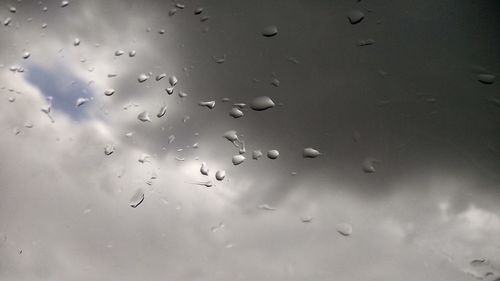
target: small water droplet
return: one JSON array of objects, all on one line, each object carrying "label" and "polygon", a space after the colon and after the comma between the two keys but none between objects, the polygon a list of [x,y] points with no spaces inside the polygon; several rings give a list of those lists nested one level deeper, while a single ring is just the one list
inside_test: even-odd
[{"label": "small water droplet", "polygon": [[254,150],[252,153],[252,157],[254,160],[258,160],[263,155],[261,150]]},{"label": "small water droplet", "polygon": [[218,58],[215,56],[213,56],[214,61],[218,64],[221,64],[225,62],[226,58],[226,54],[225,53],[222,57]]},{"label": "small water droplet", "polygon": [[269,159],[273,159],[273,160],[278,158],[279,156],[279,151],[277,150],[270,150],[267,152],[267,156]]},{"label": "small water droplet", "polygon": [[169,10],[169,16],[173,16],[177,13],[178,9],[177,8],[173,8]]},{"label": "small water droplet", "polygon": [[25,59],[29,58],[30,57],[30,53],[26,51],[26,52],[23,53],[22,58]]},{"label": "small water droplet", "polygon": [[226,174],[225,170],[218,170],[215,175],[215,177],[218,181],[222,181],[225,178]]},{"label": "small water droplet", "polygon": [[211,187],[213,186],[213,182],[210,180],[206,181],[194,182],[190,183],[193,184],[207,187]]},{"label": "small water droplet", "polygon": [[376,161],[377,162],[379,161],[373,158],[367,158],[363,161],[362,166],[362,170],[366,173],[375,173],[376,170],[374,165]]},{"label": "small water droplet", "polygon": [[320,152],[318,150],[308,147],[310,148],[304,148],[303,151],[303,157],[306,158],[315,158],[319,156],[320,156]]},{"label": "small water droplet", "polygon": [[151,120],[148,112],[146,111],[144,111],[140,113],[137,117],[137,119],[143,122],[151,122]]},{"label": "small water droplet", "polygon": [[234,103],[233,105],[238,108],[241,109],[242,109],[247,105],[244,103]]},{"label": "small water droplet", "polygon": [[104,94],[107,96],[112,96],[115,92],[115,90],[113,89],[108,89],[104,91]]},{"label": "small water droplet", "polygon": [[184,9],[185,7],[185,5],[180,3],[176,3],[175,6],[180,9]]},{"label": "small water droplet", "polygon": [[225,227],[224,223],[220,222],[222,223],[217,224],[219,225],[213,226],[211,228],[211,232],[215,233],[216,232],[221,229]]},{"label": "small water droplet", "polygon": [[46,23],[44,23],[40,26],[44,29],[49,25]]},{"label": "small water droplet", "polygon": [[48,7],[46,6],[45,5],[42,9],[43,13],[44,12],[48,11]]},{"label": "small water droplet", "polygon": [[108,156],[112,154],[114,151],[114,146],[110,144],[109,144],[105,146],[104,150],[104,154]]},{"label": "small water droplet", "polygon": [[28,121],[27,120],[24,124],[24,127],[29,128],[33,128],[34,126],[32,122]]},{"label": "small water droplet", "polygon": [[266,26],[262,31],[262,35],[266,37],[272,37],[278,34],[278,30],[277,26],[273,25],[268,25],[270,26]]},{"label": "small water droplet", "polygon": [[276,78],[274,78],[271,82],[272,85],[276,87],[279,87],[280,85],[280,81]]},{"label": "small water droplet", "polygon": [[199,106],[203,106],[209,108],[209,109],[213,109],[215,106],[215,101],[205,101],[207,102],[200,101],[199,104]]},{"label": "small water droplet", "polygon": [[348,14],[347,16],[350,23],[352,24],[356,24],[360,22],[364,19],[364,13],[359,10],[351,10]]},{"label": "small water droplet", "polygon": [[477,77],[478,81],[484,84],[493,84],[496,77],[492,74],[488,74],[484,73],[482,74],[478,74]]},{"label": "small water droplet", "polygon": [[136,51],[135,50],[131,50],[129,53],[129,57],[135,57],[136,55]]},{"label": "small water droplet", "polygon": [[148,80],[150,77],[149,75],[145,73],[141,73],[138,78],[138,82],[142,83]]},{"label": "small water droplet", "polygon": [[164,116],[166,114],[167,106],[165,105],[166,106],[162,106],[160,109],[159,113],[157,115],[158,118],[160,118]]},{"label": "small water droplet", "polygon": [[116,51],[115,51],[114,55],[116,56],[120,56],[124,54],[126,52],[122,50],[118,50]]},{"label": "small water droplet", "polygon": [[81,42],[82,41],[78,38],[75,38],[73,42],[74,47],[75,46],[79,46]]},{"label": "small water droplet", "polygon": [[302,223],[308,223],[312,222],[313,218],[314,217],[302,217],[301,220]]},{"label": "small water droplet", "polygon": [[156,77],[156,81],[160,81],[162,79],[166,77],[166,73],[160,73],[162,74],[158,74]]},{"label": "small water droplet", "polygon": [[210,18],[209,16],[204,16],[199,20],[202,22],[208,21]]},{"label": "small water droplet", "polygon": [[353,230],[351,225],[347,223],[340,223],[336,225],[337,232],[344,236],[348,236],[352,235]]},{"label": "small water droplet", "polygon": [[4,25],[6,26],[10,24],[12,20],[12,18],[11,17],[7,17],[3,22]]},{"label": "small water droplet", "polygon": [[132,208],[137,208],[144,200],[144,190],[142,189],[138,189],[135,193],[130,200],[130,203],[129,203]]},{"label": "small water droplet", "polygon": [[17,9],[15,8],[17,7],[11,6],[10,5],[9,10],[11,13],[16,13]]},{"label": "small water droplet", "polygon": [[10,102],[14,102],[16,100],[15,97],[9,97],[8,100]]},{"label": "small water droplet", "polygon": [[244,162],[245,161],[245,157],[243,155],[237,154],[239,155],[234,155],[232,158],[232,162],[235,166],[240,164]]},{"label": "small water droplet", "polygon": [[89,98],[85,98],[81,97],[83,98],[78,98],[75,104],[75,107],[79,107],[83,105],[89,101]]},{"label": "small water droplet", "polygon": [[117,77],[117,74],[115,73],[110,73],[106,76],[109,78],[112,78]]},{"label": "small water droplet", "polygon": [[194,14],[197,15],[201,14],[203,12],[203,8],[201,7],[199,7],[194,10]]},{"label": "small water droplet", "polygon": [[147,162],[149,162],[150,155],[146,154],[144,154],[140,156],[138,160],[139,163],[143,164]]},{"label": "small water droplet", "polygon": [[170,87],[166,88],[166,90],[168,95],[172,95],[174,91],[174,87]]},{"label": "small water droplet", "polygon": [[272,108],[275,106],[274,102],[267,96],[261,96],[256,98],[251,102],[250,107],[250,108],[256,111],[262,111],[267,109]]},{"label": "small water droplet", "polygon": [[229,113],[230,116],[234,118],[239,118],[243,116],[244,115],[242,111],[239,109],[235,107],[234,108],[233,107]]},{"label": "small water droplet", "polygon": [[200,168],[200,173],[203,175],[207,176],[209,172],[209,169],[206,163],[204,162],[202,162],[202,164]]},{"label": "small water droplet", "polygon": [[367,40],[360,39],[358,42],[358,46],[367,46],[375,44],[375,40],[373,39],[365,39]]},{"label": "small water droplet", "polygon": [[269,211],[273,211],[277,210],[276,208],[269,206],[271,205],[265,204],[261,204],[256,207],[259,209]]},{"label": "small water droplet", "polygon": [[176,76],[173,76],[169,77],[169,83],[172,87],[176,85],[178,82],[178,80]]},{"label": "small water droplet", "polygon": [[64,0],[62,1],[61,2],[61,7],[65,7],[69,5],[69,1],[65,0]]}]

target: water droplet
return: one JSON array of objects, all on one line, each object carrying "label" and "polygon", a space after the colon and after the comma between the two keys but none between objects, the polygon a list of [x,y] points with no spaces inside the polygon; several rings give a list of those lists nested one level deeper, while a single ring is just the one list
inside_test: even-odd
[{"label": "water droplet", "polygon": [[312,222],[313,218],[314,217],[302,217],[301,220],[302,223],[308,223]]},{"label": "water droplet", "polygon": [[320,156],[320,152],[318,150],[308,147],[310,148],[304,148],[303,151],[303,157],[306,158],[315,158],[319,156]]},{"label": "water droplet", "polygon": [[137,117],[137,119],[143,122],[151,122],[151,120],[148,112],[146,111],[144,111],[140,113]]},{"label": "water droplet", "polygon": [[195,182],[190,183],[192,184],[199,185],[207,187],[211,187],[213,186],[213,182],[210,180],[207,181]]},{"label": "water droplet", "polygon": [[274,102],[267,96],[261,96],[256,98],[251,102],[250,107],[250,108],[256,111],[262,111],[271,108],[275,106]]},{"label": "water droplet", "polygon": [[261,204],[256,207],[259,209],[269,211],[273,211],[277,210],[276,208],[269,206],[271,205],[265,204]]},{"label": "water droplet", "polygon": [[184,9],[185,7],[185,5],[180,3],[176,3],[175,6],[180,9]]},{"label": "water droplet", "polygon": [[112,96],[115,92],[115,90],[113,89],[108,89],[104,91],[104,95],[108,96]]},{"label": "water droplet", "polygon": [[183,123],[186,123],[189,119],[190,121],[190,116],[185,116],[183,119]]},{"label": "water droplet", "polygon": [[375,40],[373,39],[368,39],[364,40],[362,39],[358,41],[358,46],[367,46],[375,44]]},{"label": "water droplet", "polygon": [[115,73],[110,73],[106,76],[109,78],[112,78],[117,77],[117,74]]},{"label": "water droplet", "polygon": [[200,168],[200,173],[203,175],[207,176],[209,172],[209,170],[207,164],[204,162],[202,162],[202,164]]},{"label": "water droplet", "polygon": [[232,162],[234,166],[235,164],[235,166],[240,164],[244,162],[245,161],[245,157],[244,156],[239,154],[240,155],[234,155],[232,158]]},{"label": "water droplet", "polygon": [[487,260],[483,258],[479,259],[475,259],[470,262],[470,265],[474,266],[478,266],[487,264]]},{"label": "water droplet", "polygon": [[226,54],[225,54],[220,58],[215,57],[217,56],[213,56],[214,61],[218,64],[221,64],[225,62],[226,58]]},{"label": "water droplet", "polygon": [[112,154],[114,151],[114,146],[109,144],[110,145],[106,145],[104,149],[104,154],[108,156]]},{"label": "water droplet", "polygon": [[266,27],[262,30],[262,35],[266,37],[272,37],[278,34],[278,30],[277,26],[274,25],[270,25]]},{"label": "water droplet", "polygon": [[204,22],[210,19],[210,17],[208,16],[204,16],[199,20],[202,22]]},{"label": "water droplet", "polygon": [[273,160],[278,158],[279,156],[279,151],[277,150],[270,150],[267,152],[267,156],[269,159],[273,159]]},{"label": "water droplet", "polygon": [[26,52],[23,53],[22,58],[25,59],[29,58],[30,57],[30,53],[26,51]]},{"label": "water droplet", "polygon": [[24,124],[24,127],[29,128],[33,128],[34,126],[32,122],[28,121],[27,120]]},{"label": "water droplet", "polygon": [[165,105],[166,106],[162,106],[160,109],[159,113],[157,115],[158,118],[160,118],[164,116],[166,114],[167,106]]},{"label": "water droplet", "polygon": [[169,77],[169,83],[172,87],[176,85],[178,82],[178,80],[176,76],[173,76]]},{"label": "water droplet", "polygon": [[4,25],[6,26],[10,24],[12,20],[11,17],[7,17],[3,22]]},{"label": "water droplet", "polygon": [[205,102],[201,101],[199,102],[199,106],[203,106],[209,108],[209,109],[213,109],[215,106],[215,101],[209,101]]},{"label": "water droplet", "polygon": [[229,130],[223,134],[223,137],[237,146],[237,142],[239,142],[238,135],[237,137],[237,132],[234,130]]},{"label": "water droplet", "polygon": [[162,73],[156,76],[156,81],[160,81],[162,79],[166,77],[166,73]]},{"label": "water droplet", "polygon": [[120,56],[124,54],[126,52],[122,50],[118,50],[116,51],[115,51],[114,55],[116,56]]},{"label": "water droplet", "polygon": [[8,100],[10,102],[14,102],[16,100],[15,97],[9,97]]},{"label": "water droplet", "polygon": [[40,26],[44,29],[48,26],[47,23],[44,23]]},{"label": "water droplet", "polygon": [[160,34],[164,34],[166,32],[165,29],[162,29],[157,32]]},{"label": "water droplet", "polygon": [[139,163],[144,164],[145,162],[149,162],[150,155],[146,154],[143,154],[138,160]]},{"label": "water droplet", "polygon": [[65,7],[69,5],[69,1],[65,0],[64,0],[62,1],[61,2],[61,7]]},{"label": "water droplet", "polygon": [[76,107],[79,107],[83,105],[89,101],[89,98],[78,98],[75,104]]},{"label": "water droplet", "polygon": [[81,42],[79,38],[75,38],[73,42],[74,47],[75,46],[79,46]]},{"label": "water droplet", "polygon": [[12,13],[16,13],[17,10],[16,9],[14,6],[10,6],[9,9],[10,12]]},{"label": "water droplet", "polygon": [[242,111],[239,109],[235,107],[234,108],[233,107],[229,113],[230,116],[234,118],[239,118],[243,116],[244,115]]},{"label": "water droplet", "polygon": [[484,84],[493,84],[496,77],[492,74],[488,74],[484,73],[482,74],[478,74],[477,77],[478,81]]},{"label": "water droplet", "polygon": [[129,57],[135,57],[136,53],[136,51],[135,50],[131,50],[129,53]]},{"label": "water droplet", "polygon": [[141,73],[138,78],[138,82],[142,83],[148,80],[150,77],[149,75],[145,73]]},{"label": "water droplet", "polygon": [[234,103],[233,105],[238,108],[241,109],[242,109],[247,105],[244,103]]},{"label": "water droplet", "polygon": [[222,223],[217,224],[219,225],[213,226],[211,228],[211,232],[215,233],[216,232],[221,229],[225,227],[224,223],[220,222]]},{"label": "water droplet", "polygon": [[348,14],[347,16],[350,23],[352,24],[356,24],[360,22],[364,19],[364,13],[359,10],[351,10]]},{"label": "water droplet", "polygon": [[194,10],[194,14],[197,15],[201,14],[203,12],[203,8],[201,7],[199,7]]},{"label": "water droplet", "polygon": [[276,87],[279,87],[280,85],[280,81],[276,78],[274,78],[271,82],[272,85]]},{"label": "water droplet", "polygon": [[260,150],[254,150],[252,153],[252,157],[254,160],[258,160],[262,155],[262,151]]},{"label": "water droplet", "polygon": [[367,158],[363,161],[362,166],[362,170],[366,173],[375,173],[376,170],[374,165],[376,161],[377,162],[379,161],[373,158]]},{"label": "water droplet", "polygon": [[230,98],[226,97],[225,97],[220,100],[223,102],[229,102],[230,100]]},{"label": "water droplet", "polygon": [[137,208],[144,200],[144,190],[142,189],[138,189],[135,194],[134,194],[130,200],[130,206],[133,208]]},{"label": "water droplet", "polygon": [[215,177],[218,181],[222,181],[225,178],[226,174],[225,170],[218,170],[215,175]]},{"label": "water droplet", "polygon": [[337,232],[344,236],[348,236],[352,235],[353,230],[351,225],[347,223],[340,223],[336,225]]},{"label": "water droplet", "polygon": [[43,13],[44,12],[48,11],[48,7],[46,6],[45,5],[42,9]]},{"label": "water droplet", "polygon": [[174,87],[170,87],[166,88],[166,90],[168,95],[172,95],[174,91]]},{"label": "water droplet", "polygon": [[177,8],[173,8],[169,10],[169,16],[173,16],[177,13],[178,9]]}]

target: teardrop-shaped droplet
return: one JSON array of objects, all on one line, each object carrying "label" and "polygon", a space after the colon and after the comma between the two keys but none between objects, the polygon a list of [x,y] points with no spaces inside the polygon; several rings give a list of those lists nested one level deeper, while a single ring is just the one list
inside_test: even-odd
[{"label": "teardrop-shaped droplet", "polygon": [[318,150],[308,147],[310,148],[304,148],[303,151],[303,157],[306,158],[315,158],[319,156],[320,156],[320,152]]},{"label": "teardrop-shaped droplet", "polygon": [[166,114],[167,106],[165,105],[166,106],[162,106],[160,109],[159,113],[157,115],[158,118],[160,118],[164,116]]},{"label": "teardrop-shaped droplet", "polygon": [[169,83],[172,87],[176,85],[178,82],[178,80],[176,76],[173,76],[169,77]]},{"label": "teardrop-shaped droplet", "polygon": [[61,7],[65,7],[69,5],[69,1],[65,0],[64,0],[62,1],[61,2]]},{"label": "teardrop-shaped droplet", "polygon": [[166,73],[160,73],[162,74],[158,74],[156,77],[156,81],[160,81],[162,79],[166,77]]},{"label": "teardrop-shaped droplet", "polygon": [[145,73],[141,73],[138,78],[138,82],[142,83],[148,80],[150,77],[149,75]]},{"label": "teardrop-shaped droplet", "polygon": [[206,163],[204,162],[202,162],[202,164],[200,168],[200,173],[203,175],[208,175],[209,171],[209,169]]},{"label": "teardrop-shaped droplet", "polygon": [[79,107],[83,105],[89,101],[89,98],[78,98],[75,104],[76,107]]},{"label": "teardrop-shaped droplet", "polygon": [[261,150],[254,150],[252,153],[252,157],[254,160],[258,160],[263,155]]},{"label": "teardrop-shaped droplet", "polygon": [[104,154],[108,156],[112,154],[114,151],[114,146],[112,145],[106,145],[104,149]]},{"label": "teardrop-shaped droplet", "polygon": [[226,174],[225,170],[218,170],[215,175],[215,177],[218,181],[222,181],[225,178]]},{"label": "teardrop-shaped droplet", "polygon": [[351,225],[347,223],[340,223],[336,225],[337,232],[344,236],[348,236],[352,235],[353,229]]},{"label": "teardrop-shaped droplet", "polygon": [[126,52],[122,50],[117,50],[116,52],[115,50],[115,54],[114,52],[115,56],[120,56],[124,54]]},{"label": "teardrop-shaped droplet", "polygon": [[130,206],[133,208],[137,208],[144,200],[144,190],[142,189],[138,189],[135,193],[130,200]]},{"label": "teardrop-shaped droplet", "polygon": [[74,47],[75,46],[79,46],[81,42],[79,38],[75,38],[73,42]]},{"label": "teardrop-shaped droplet", "polygon": [[238,135],[237,137],[237,132],[234,130],[229,130],[223,134],[224,139],[225,138],[234,144],[235,142],[239,142]]},{"label": "teardrop-shaped droplet", "polygon": [[141,112],[137,117],[138,119],[139,120],[143,122],[151,122],[151,120],[148,112],[146,111]]},{"label": "teardrop-shaped droplet", "polygon": [[347,16],[350,23],[352,24],[356,24],[360,22],[364,19],[364,13],[359,10],[351,10],[348,14]]},{"label": "teardrop-shaped droplet", "polygon": [[277,26],[273,25],[268,25],[270,26],[266,26],[262,31],[262,35],[266,37],[271,37],[277,35],[278,31],[278,30]]},{"label": "teardrop-shaped droplet", "polygon": [[199,106],[203,106],[209,108],[209,109],[213,109],[215,106],[215,101],[209,101],[203,102],[205,101],[200,101],[199,104]]},{"label": "teardrop-shaped droplet", "polygon": [[484,84],[493,84],[496,77],[492,74],[488,74],[484,73],[482,74],[478,74],[477,77],[478,81]]},{"label": "teardrop-shaped droplet", "polygon": [[30,57],[30,53],[26,51],[26,52],[23,53],[22,58],[25,59],[29,58]]},{"label": "teardrop-shaped droplet", "polygon": [[233,165],[238,165],[244,162],[245,161],[245,157],[243,155],[237,154],[239,155],[235,155],[232,157],[232,161]]},{"label": "teardrop-shaped droplet", "polygon": [[135,50],[131,50],[129,53],[129,57],[135,57],[136,55],[136,51]]},{"label": "teardrop-shaped droplet", "polygon": [[235,107],[234,108],[233,107],[229,113],[230,116],[234,118],[239,118],[243,116],[244,115],[242,111],[239,109]]},{"label": "teardrop-shaped droplet", "polygon": [[194,10],[194,14],[197,15],[201,14],[203,12],[203,8],[201,7],[199,7]]},{"label": "teardrop-shaped droplet", "polygon": [[278,158],[279,156],[279,151],[277,150],[270,150],[267,152],[267,156],[269,159],[273,159],[273,160]]},{"label": "teardrop-shaped droplet", "polygon": [[256,98],[251,102],[250,107],[250,108],[256,111],[262,111],[271,108],[275,106],[274,102],[267,96],[261,96]]}]

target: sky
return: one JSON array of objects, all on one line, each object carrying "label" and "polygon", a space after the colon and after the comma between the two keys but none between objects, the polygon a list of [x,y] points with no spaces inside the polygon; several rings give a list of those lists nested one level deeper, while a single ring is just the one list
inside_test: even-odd
[{"label": "sky", "polygon": [[[184,1],[72,0],[64,8],[61,1],[0,1],[0,156],[0,280],[343,280],[500,280],[500,37],[500,3],[496,1],[392,1],[214,0]],[[275,106],[262,111],[253,110],[250,105],[260,96],[268,96]],[[233,129],[246,148],[242,151],[222,136]],[[355,9],[365,15],[359,23],[351,24],[347,16]],[[240,119],[228,114],[237,103],[244,103]],[[321,154],[315,158],[302,157],[304,148],[314,148]],[[179,79],[171,96],[167,93],[171,75]],[[276,26],[277,34],[269,37],[262,34],[267,26]],[[246,160],[234,166],[232,157],[241,153]],[[279,157],[273,160],[266,156],[269,150],[279,150]],[[142,122],[138,116],[147,111],[151,121]],[[257,161],[251,158],[255,149],[264,153]],[[199,102],[216,101],[214,107],[199,106]],[[225,179],[217,181],[215,173],[224,170]],[[137,80],[142,73],[151,77],[142,83]],[[208,169],[208,176],[200,172],[203,162]],[[494,80],[479,82],[482,74]],[[166,106],[165,116],[156,116]],[[103,93],[114,88],[112,96]],[[360,46],[361,40],[373,44]]]}]

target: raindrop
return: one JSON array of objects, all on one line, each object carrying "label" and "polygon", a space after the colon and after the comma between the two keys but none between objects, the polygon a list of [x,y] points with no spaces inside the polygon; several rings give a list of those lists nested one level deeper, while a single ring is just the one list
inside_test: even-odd
[{"label": "raindrop", "polygon": [[150,77],[149,75],[145,73],[141,73],[138,78],[138,82],[142,83],[148,80]]},{"label": "raindrop", "polygon": [[89,101],[89,98],[78,98],[75,104],[75,107],[79,107],[83,105]]},{"label": "raindrop", "polygon": [[45,5],[42,9],[43,13],[44,12],[48,11],[48,7],[46,6]]},{"label": "raindrop", "polygon": [[104,91],[104,94],[107,96],[112,96],[115,92],[115,90],[113,89],[108,89]]},{"label": "raindrop", "polygon": [[217,56],[213,56],[214,61],[219,64],[221,64],[225,62],[226,58],[226,54],[225,54],[220,58],[215,57]]},{"label": "raindrop", "polygon": [[199,185],[207,187],[211,187],[213,186],[213,182],[210,180],[207,181],[195,182],[190,183],[192,184]]},{"label": "raindrop", "polygon": [[352,24],[356,24],[360,22],[364,19],[364,13],[359,10],[353,10],[349,12],[347,16],[350,23]]},{"label": "raindrop", "polygon": [[44,29],[48,26],[47,23],[44,23],[40,26]]},{"label": "raindrop", "polygon": [[129,57],[135,57],[136,53],[136,51],[135,50],[131,50],[129,53]]},{"label": "raindrop", "polygon": [[200,168],[200,173],[203,175],[207,176],[209,172],[209,169],[206,163],[204,162],[202,162],[202,164]]},{"label": "raindrop", "polygon": [[14,102],[16,100],[15,97],[9,97],[8,100],[10,102]]},{"label": "raindrop", "polygon": [[274,78],[271,82],[272,85],[276,87],[279,87],[280,85],[280,81],[276,78]]},{"label": "raindrop", "polygon": [[135,208],[139,206],[144,200],[144,190],[142,189],[138,189],[135,194],[134,194],[130,200],[130,206],[133,208]]},{"label": "raindrop", "polygon": [[119,50],[115,51],[114,55],[116,56],[120,56],[124,54],[125,52],[122,50]]},{"label": "raindrop", "polygon": [[157,32],[160,34],[164,34],[165,33],[165,29],[162,29]]},{"label": "raindrop", "polygon": [[63,8],[69,5],[69,1],[64,0],[62,1],[61,2],[61,7]]},{"label": "raindrop", "polygon": [[344,236],[348,236],[352,235],[353,230],[351,225],[347,223],[340,223],[336,225],[337,232]]},{"label": "raindrop", "polygon": [[199,144],[198,143],[194,143],[192,146],[193,149],[195,149],[199,148]]},{"label": "raindrop", "polygon": [[225,178],[226,174],[225,170],[218,170],[215,175],[215,177],[218,181],[222,181]]},{"label": "raindrop", "polygon": [[169,10],[169,16],[173,16],[177,13],[178,9],[177,8],[173,8]]},{"label": "raindrop", "polygon": [[269,159],[273,159],[273,160],[278,158],[279,156],[279,151],[277,150],[270,150],[267,152],[267,156]]},{"label": "raindrop", "polygon": [[269,211],[273,211],[277,210],[276,208],[269,206],[271,205],[265,204],[261,204],[256,207],[259,209]]},{"label": "raindrop", "polygon": [[163,105],[160,109],[159,113],[157,115],[158,118],[160,118],[164,116],[166,112],[167,108],[166,104],[164,107]]},{"label": "raindrop", "polygon": [[166,90],[168,95],[172,95],[174,91],[174,87],[170,87],[166,88]]},{"label": "raindrop", "polygon": [[268,97],[266,96],[261,96],[256,98],[251,102],[250,107],[250,108],[257,111],[262,111],[271,108],[275,106],[274,102]]},{"label": "raindrop", "polygon": [[494,81],[496,77],[492,74],[488,74],[484,73],[482,74],[478,74],[477,77],[478,81],[484,84],[493,84]]},{"label": "raindrop", "polygon": [[75,38],[73,42],[74,47],[75,46],[79,46],[81,42],[79,38]]},{"label": "raindrop", "polygon": [[16,9],[14,6],[10,6],[9,9],[10,12],[12,13],[16,13],[17,10]]},{"label": "raindrop", "polygon": [[146,154],[143,154],[138,160],[139,163],[144,164],[145,162],[149,162],[150,155]]},{"label": "raindrop", "polygon": [[278,34],[278,30],[277,26],[273,25],[272,25],[265,27],[262,31],[262,35],[266,37],[272,37]]},{"label": "raindrop", "polygon": [[201,7],[199,7],[194,10],[194,14],[197,15],[201,14],[203,12],[203,8]]},{"label": "raindrop", "polygon": [[262,151],[260,150],[254,150],[252,153],[252,157],[254,160],[258,160],[262,155]]},{"label": "raindrop", "polygon": [[235,145],[237,146],[236,142],[239,142],[238,135],[237,137],[237,132],[234,130],[229,130],[223,134],[223,137],[227,139],[227,140],[231,142]]},{"label": "raindrop", "polygon": [[203,16],[200,20],[201,22],[205,22],[205,21],[209,20],[210,17],[208,16]]},{"label": "raindrop", "polygon": [[242,109],[247,105],[244,103],[235,103],[233,104],[236,108],[237,107],[241,109]]},{"label": "raindrop", "polygon": [[114,146],[112,145],[106,145],[104,149],[104,154],[108,156],[112,154],[114,151]]},{"label": "raindrop", "polygon": [[178,82],[178,80],[176,76],[173,76],[169,77],[169,83],[172,87],[176,85]]},{"label": "raindrop", "polygon": [[199,102],[199,106],[203,106],[209,108],[209,109],[213,109],[215,106],[215,101],[209,101],[205,102],[201,101]]},{"label": "raindrop", "polygon": [[10,24],[12,20],[11,17],[7,17],[3,22],[4,25],[6,26]]},{"label": "raindrop", "polygon": [[303,157],[306,158],[315,158],[319,156],[320,156],[320,152],[318,150],[308,147],[310,148],[304,148],[303,151]]},{"label": "raindrop", "polygon": [[156,76],[156,81],[159,81],[165,77],[166,77],[166,73],[162,73]]},{"label": "raindrop", "polygon": [[29,128],[33,128],[34,126],[32,122],[28,121],[24,123],[24,127]]},{"label": "raindrop", "polygon": [[302,223],[308,223],[312,222],[313,218],[314,217],[302,217],[301,220]]},{"label": "raindrop", "polygon": [[144,111],[140,113],[137,117],[137,119],[143,122],[151,122],[151,120],[148,112],[146,111]]},{"label": "raindrop", "polygon": [[235,107],[234,108],[233,107],[229,113],[230,116],[234,118],[239,118],[243,116],[244,115],[242,111],[239,109]]},{"label": "raindrop", "polygon": [[368,39],[364,40],[362,39],[358,41],[358,46],[367,46],[375,44],[375,40],[373,39]]},{"label": "raindrop", "polygon": [[30,53],[26,51],[26,52],[23,53],[22,58],[25,59],[29,58],[30,57]]},{"label": "raindrop", "polygon": [[234,166],[235,164],[235,166],[240,164],[244,162],[245,158],[244,156],[239,154],[240,155],[234,155],[232,158],[232,162]]},{"label": "raindrop", "polygon": [[362,170],[366,173],[375,173],[376,170],[374,165],[377,160],[373,158],[367,158],[363,161],[362,166]]}]

